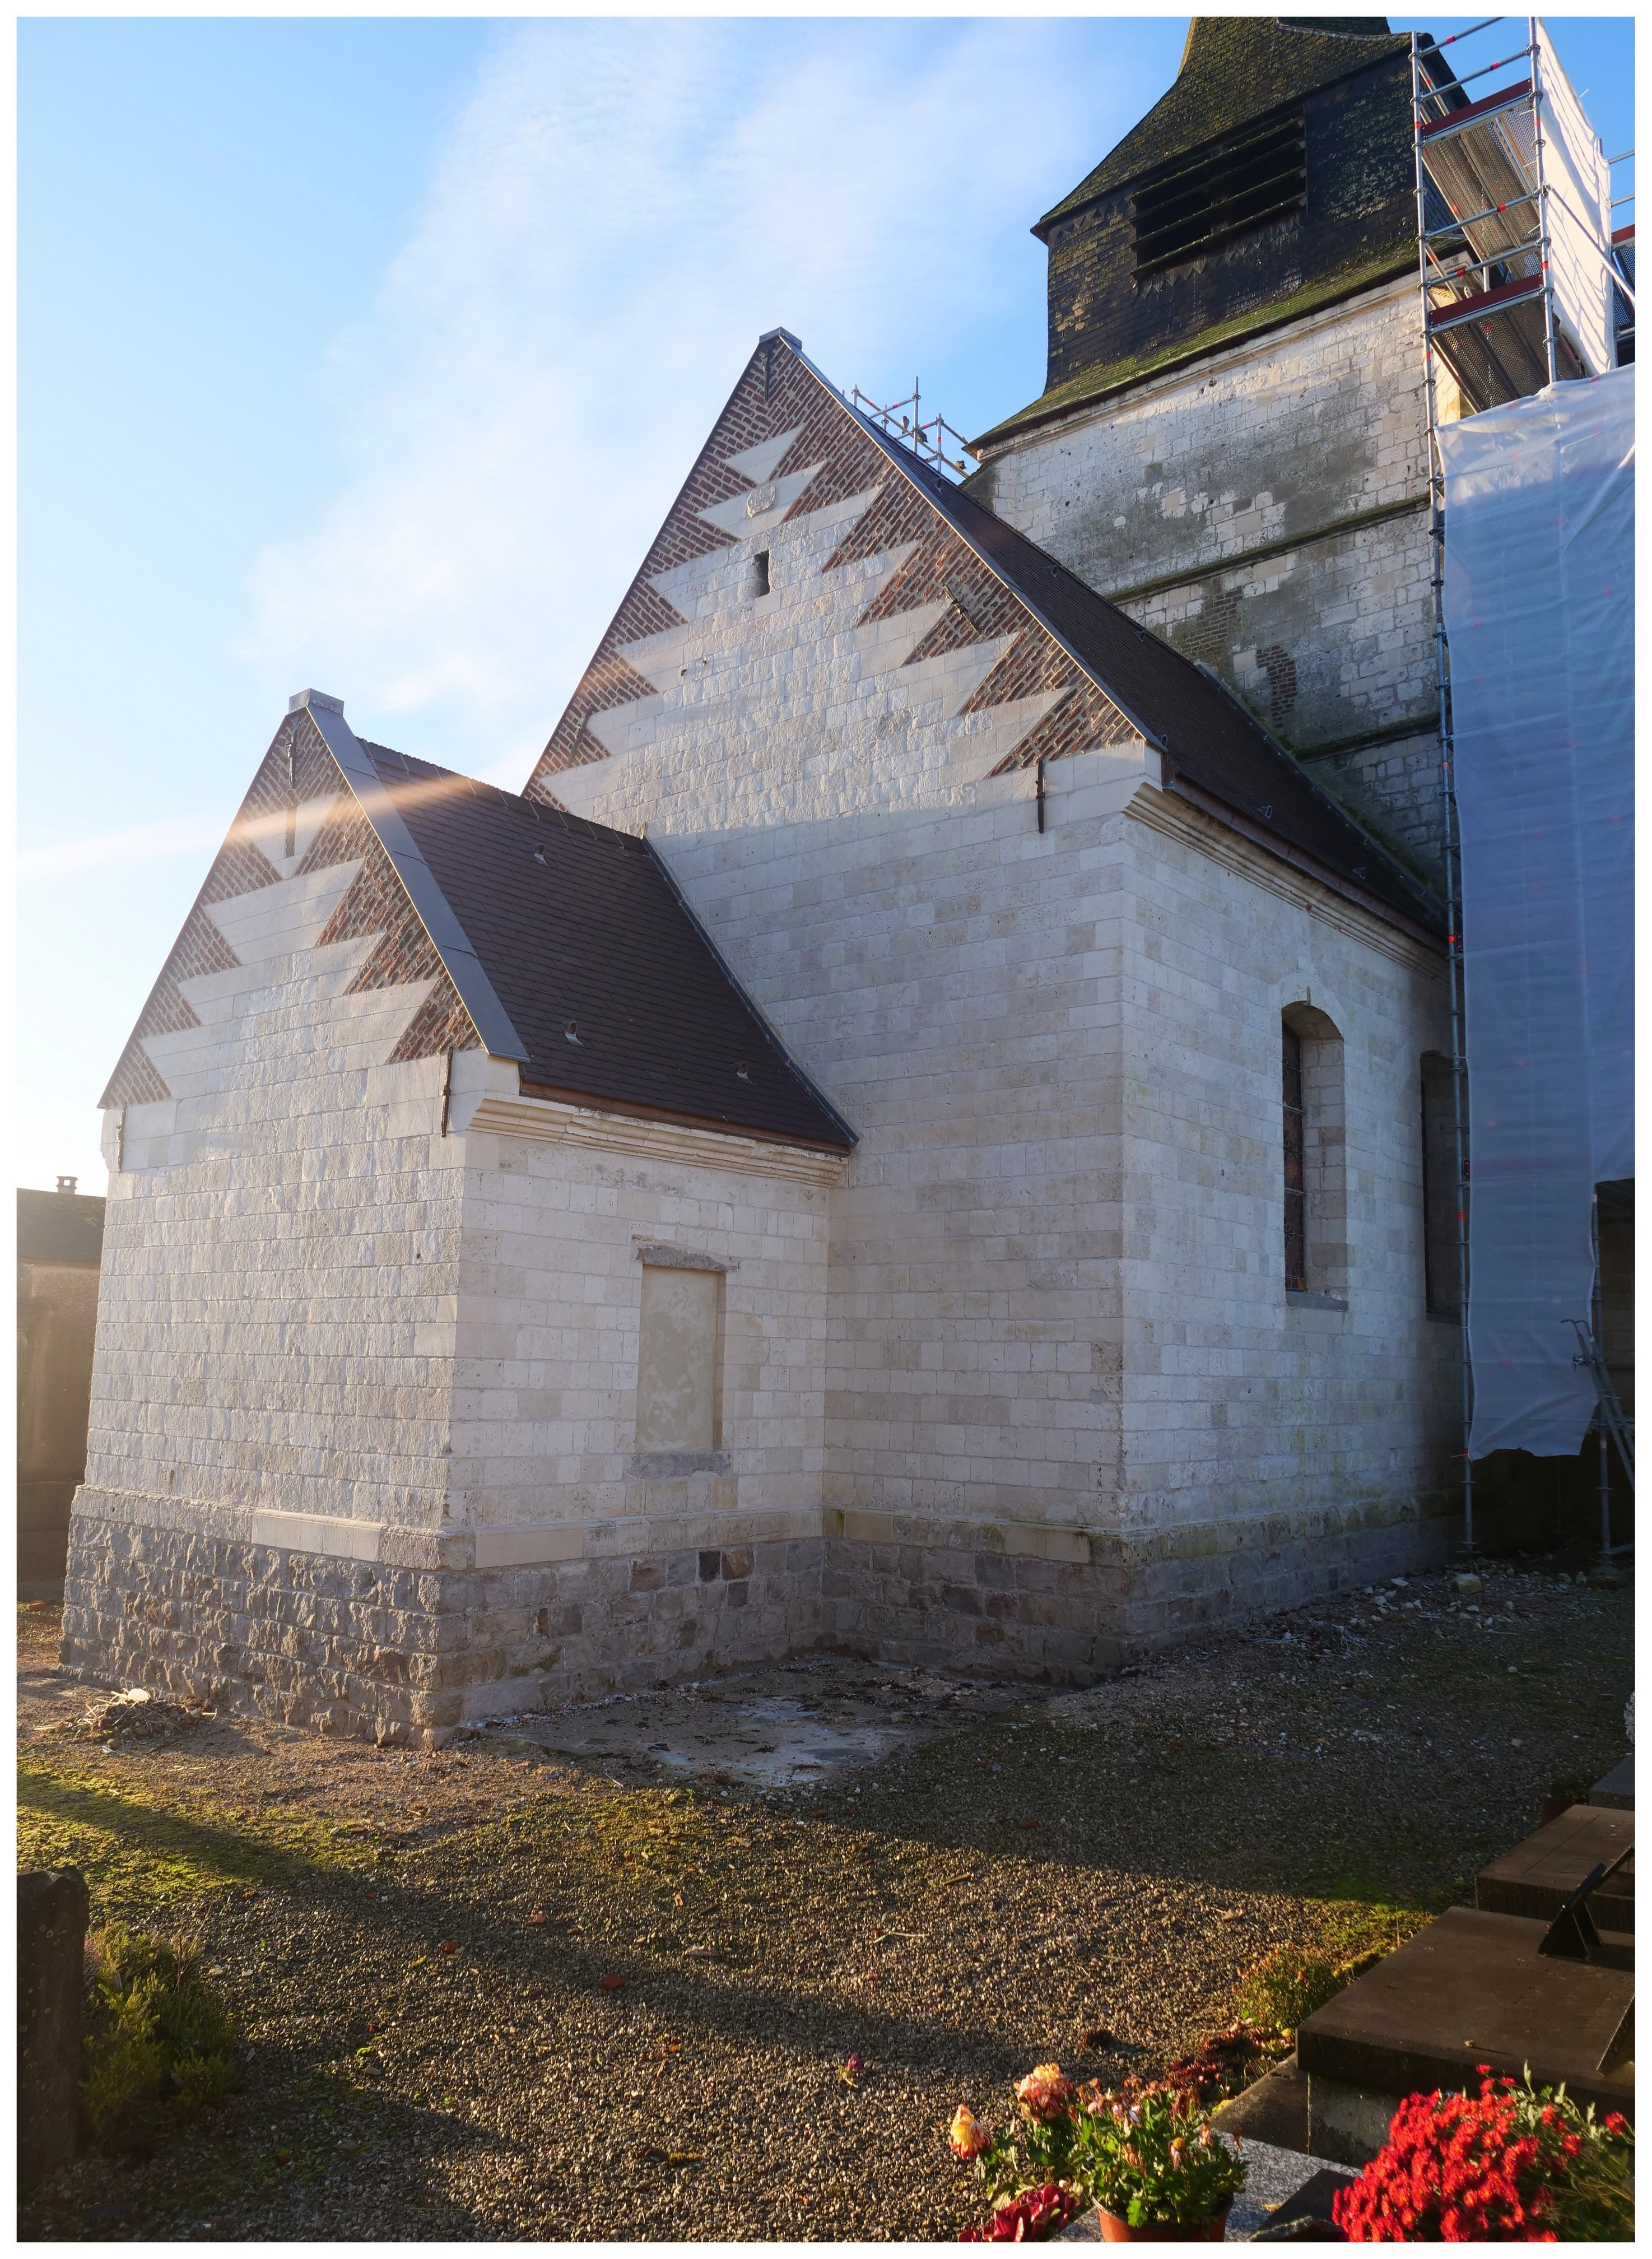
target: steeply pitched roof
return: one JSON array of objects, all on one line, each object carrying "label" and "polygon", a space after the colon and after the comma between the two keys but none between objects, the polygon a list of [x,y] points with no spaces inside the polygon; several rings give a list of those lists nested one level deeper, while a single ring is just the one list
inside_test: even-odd
[{"label": "steeply pitched roof", "polygon": [[762,339],[528,782],[530,798],[548,799],[566,771],[608,758],[590,721],[656,694],[626,655],[664,629],[687,626],[658,587],[681,557],[735,546],[742,498],[765,483],[794,519],[859,495],[869,498],[821,571],[829,575],[842,561],[899,551],[905,558],[879,589],[865,624],[943,601],[944,615],[914,646],[904,664],[1001,638],[1008,647],[969,697],[970,714],[1030,706],[1025,730],[998,765],[1014,768],[1140,734],[1166,756],[1168,776],[1241,829],[1345,892],[1432,934],[1442,925],[1441,908],[1425,888],[1330,799],[1222,687],[852,408],[785,331]]},{"label": "steeply pitched roof", "polygon": [[[186,990],[191,978],[230,970],[238,962],[211,915],[212,906],[345,863],[360,866],[317,944],[373,940],[352,990],[411,986],[410,1021],[389,1056],[395,1062],[477,1045],[518,1062],[523,1085],[594,1105],[770,1140],[847,1151],[856,1135],[788,1058],[701,930],[648,843],[355,738],[336,701],[305,692],[276,736],[146,1005],[102,1101],[104,1107],[160,1101],[169,1096],[144,1039],[200,1025]],[[289,807],[331,807],[308,849],[274,863]]]},{"label": "steeply pitched roof", "polygon": [[1185,153],[1387,55],[1408,49],[1410,35],[1391,33],[1385,18],[1193,18],[1177,80],[1166,94],[1081,182],[1035,224],[1032,232],[1045,241],[1057,222],[1172,156]]},{"label": "steeply pitched roof", "polygon": [[845,1150],[855,1135],[791,1060],[716,953],[648,842],[366,742],[365,753],[515,1031],[523,1085],[749,1135]]}]

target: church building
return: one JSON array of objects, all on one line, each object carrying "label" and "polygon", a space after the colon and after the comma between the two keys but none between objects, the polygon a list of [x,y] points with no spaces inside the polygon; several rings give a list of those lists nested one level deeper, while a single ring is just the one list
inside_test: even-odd
[{"label": "church building", "polygon": [[430,1745],[463,1723],[814,1649],[1068,1685],[1216,1624],[1442,1557],[1452,1543],[1459,1348],[1428,1097],[1449,1045],[1408,43],[1378,19],[1197,19],[1172,90],[1037,229],[1050,248],[1048,389],[981,438],[962,486],[852,405],[785,329],[760,338],[520,795],[357,737],[353,708],[314,690],[293,698],[103,1097],[110,1187],[87,1472],[73,1514],[63,1660],[89,1678],[139,1680],[324,1729]]}]

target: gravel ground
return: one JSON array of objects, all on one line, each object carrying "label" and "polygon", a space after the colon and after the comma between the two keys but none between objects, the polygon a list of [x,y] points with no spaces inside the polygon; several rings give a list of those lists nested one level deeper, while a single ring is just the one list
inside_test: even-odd
[{"label": "gravel ground", "polygon": [[1631,1686],[1632,1594],[1532,1564],[1490,1569],[1471,1599],[1439,1577],[1315,1607],[1054,1700],[1019,1690],[982,1700],[847,1664],[822,1701],[894,1700],[920,1733],[887,1757],[800,1791],[681,1783],[649,1756],[659,1722],[637,1705],[634,1743],[569,1759],[507,1728],[422,1757],[210,1718],[145,1741],[76,1739],[89,1691],[56,1678],[53,1613],[21,1614],[22,1855],[31,1865],[74,1859],[93,1884],[95,1913],[196,1936],[246,2030],[247,2087],[146,2161],[88,2160],[22,2213],[28,2240],[947,2239],[981,2212],[979,2187],[946,2154],[942,2129],[958,2100],[997,2117],[1012,2079],[1051,2056],[1086,2077],[1155,2069],[1227,2019],[1245,1969],[1283,1942],[1356,1952],[1397,1938],[1470,1887],[1474,1868],[1528,1832],[1552,1796],[1584,1788],[1623,1754],[1622,1706]]}]

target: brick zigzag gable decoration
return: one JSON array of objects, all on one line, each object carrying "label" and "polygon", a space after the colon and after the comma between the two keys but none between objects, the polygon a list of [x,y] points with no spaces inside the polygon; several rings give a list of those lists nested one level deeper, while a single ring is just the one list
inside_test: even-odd
[{"label": "brick zigzag gable decoration", "polygon": [[950,608],[907,656],[907,666],[989,640],[1013,638],[1011,645],[960,709],[965,715],[1050,690],[1067,693],[996,766],[998,774],[1085,749],[1136,739],[1139,730],[1031,615],[1020,599],[916,489],[892,477],[823,569],[915,543],[915,548],[862,616],[869,624],[945,600]]},{"label": "brick zigzag gable decoration", "polygon": [[[750,360],[524,788],[529,797],[545,792],[556,772],[608,759],[609,751],[588,728],[591,716],[658,694],[623,657],[623,647],[687,623],[652,587],[653,577],[734,542],[700,513],[742,495],[762,492],[809,471],[815,474],[785,514],[788,522],[870,491],[869,505],[822,567],[823,572],[915,543],[916,547],[863,616],[863,624],[950,598],[950,609],[907,657],[908,666],[955,649],[1008,637],[1014,640],[960,710],[966,715],[1043,693],[1065,694],[997,765],[996,773],[1091,747],[1134,740],[1141,733],[914,483],[908,481],[850,409],[780,338],[764,340]],[[759,481],[737,467],[741,458],[782,441],[788,444]]]},{"label": "brick zigzag gable decoration", "polygon": [[399,877],[307,712],[288,716],[271,744],[134,1028],[101,1101],[103,1108],[160,1101],[171,1094],[142,1044],[144,1036],[184,1030],[201,1024],[181,985],[194,977],[233,968],[239,962],[207,907],[283,881],[261,842],[273,845],[281,835],[290,857],[298,807],[325,799],[336,802],[292,875],[299,876],[360,859],[361,866],[315,945],[377,934],[378,943],[350,985],[349,994],[431,980],[435,984],[397,1043],[388,1064],[480,1046],[480,1037]]}]

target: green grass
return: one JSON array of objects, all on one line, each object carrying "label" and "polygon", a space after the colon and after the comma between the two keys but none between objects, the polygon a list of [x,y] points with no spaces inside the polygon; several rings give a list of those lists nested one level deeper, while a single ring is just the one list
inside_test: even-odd
[{"label": "green grass", "polygon": [[249,1823],[214,1806],[181,1809],[178,1800],[80,1771],[72,1758],[52,1765],[33,1756],[19,1762],[18,1855],[20,1868],[77,1867],[87,1878],[94,1926],[110,1921],[137,1922],[211,1890],[288,1883],[320,1868],[349,1869],[363,1863],[334,1842],[325,1823],[275,1814]]}]

